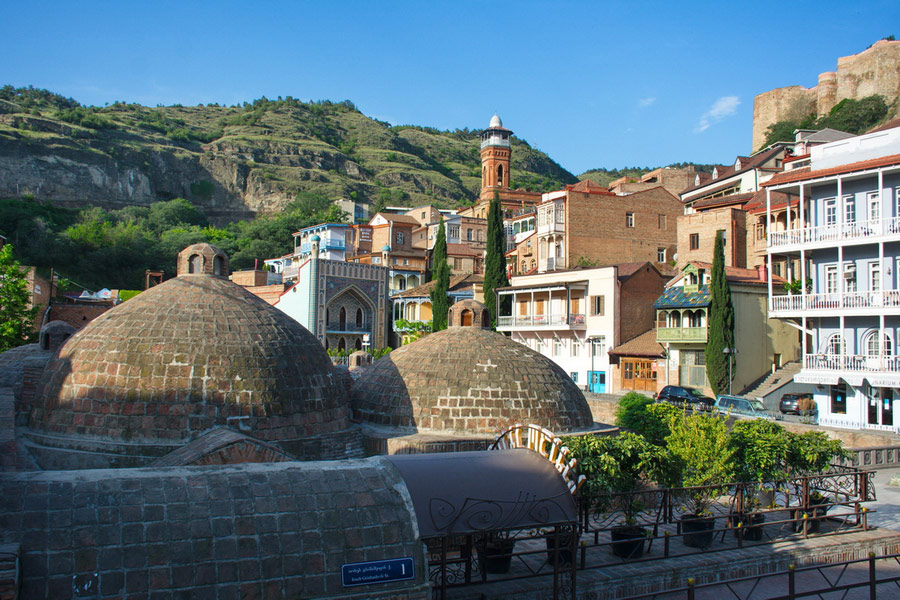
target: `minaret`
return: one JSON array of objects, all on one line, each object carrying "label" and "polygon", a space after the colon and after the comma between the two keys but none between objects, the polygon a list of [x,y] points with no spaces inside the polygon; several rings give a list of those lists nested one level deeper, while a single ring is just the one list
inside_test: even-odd
[{"label": "minaret", "polygon": [[491,119],[489,127],[481,133],[482,184],[480,197],[483,201],[491,199],[495,191],[508,190],[510,185],[510,165],[511,153],[510,138],[514,132],[503,127],[501,119],[495,114]]}]

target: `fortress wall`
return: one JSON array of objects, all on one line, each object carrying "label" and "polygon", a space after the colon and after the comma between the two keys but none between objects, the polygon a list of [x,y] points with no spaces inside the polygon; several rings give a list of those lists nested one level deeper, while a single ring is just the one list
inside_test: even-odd
[{"label": "fortress wall", "polygon": [[[900,96],[900,41],[880,40],[864,51],[854,55],[838,58],[836,72],[826,72],[818,75],[818,85],[811,88],[792,86],[774,89],[755,96],[752,138],[752,151],[758,150],[762,144],[769,126],[781,120],[800,119],[813,112],[818,116],[824,116],[840,101],[846,99],[858,99],[876,94],[884,95],[889,104]],[[894,116],[900,116],[900,106],[894,106]]]}]

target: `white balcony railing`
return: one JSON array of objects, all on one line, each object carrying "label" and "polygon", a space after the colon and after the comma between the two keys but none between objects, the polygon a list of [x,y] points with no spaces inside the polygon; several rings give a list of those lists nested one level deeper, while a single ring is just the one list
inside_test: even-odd
[{"label": "white balcony railing", "polygon": [[769,310],[773,312],[784,311],[828,311],[838,309],[852,309],[890,307],[900,308],[900,290],[881,290],[879,291],[845,292],[837,293],[823,293],[800,295],[790,295],[774,296],[770,299]]},{"label": "white balcony railing", "polygon": [[827,241],[836,241],[893,235],[900,235],[900,217],[845,223],[839,225],[828,225],[790,229],[784,231],[770,232],[768,236],[768,248],[774,248]]},{"label": "white balcony railing", "polygon": [[297,277],[299,269],[299,267],[295,266],[285,266],[282,271],[282,276],[283,280],[292,279]]},{"label": "white balcony railing", "polygon": [[804,358],[804,369],[827,371],[852,371],[876,373],[900,373],[900,356],[882,356],[807,354]]},{"label": "white balcony railing", "polygon": [[583,326],[585,322],[585,314],[563,314],[561,315],[535,315],[513,316],[499,316],[498,323],[499,327],[538,327],[563,325],[576,326]]}]

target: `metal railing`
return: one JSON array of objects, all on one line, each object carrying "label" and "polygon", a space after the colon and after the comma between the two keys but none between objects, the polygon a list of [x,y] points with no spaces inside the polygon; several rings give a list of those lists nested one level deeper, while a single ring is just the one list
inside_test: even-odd
[{"label": "metal railing", "polygon": [[524,327],[543,326],[566,325],[585,325],[585,314],[555,314],[553,315],[535,315],[513,316],[499,316],[498,321],[498,327]]},{"label": "metal railing", "polygon": [[803,368],[807,370],[840,371],[853,371],[879,373],[878,372],[900,373],[900,356],[839,355],[821,354],[808,354],[803,356]]},{"label": "metal railing", "polygon": [[770,248],[828,241],[838,241],[900,234],[900,216],[882,219],[850,222],[839,225],[835,224],[812,227],[803,227],[768,233],[768,244]]},{"label": "metal railing", "polygon": [[886,307],[900,308],[900,290],[879,290],[877,291],[862,291],[773,296],[770,300],[769,311],[795,311],[849,309]]}]

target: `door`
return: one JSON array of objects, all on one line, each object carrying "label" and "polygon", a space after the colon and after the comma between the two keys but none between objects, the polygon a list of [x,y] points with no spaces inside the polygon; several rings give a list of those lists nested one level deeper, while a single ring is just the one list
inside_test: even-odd
[{"label": "door", "polygon": [[592,393],[605,393],[606,389],[606,373],[598,371],[589,371],[588,378],[589,376],[589,391]]}]

